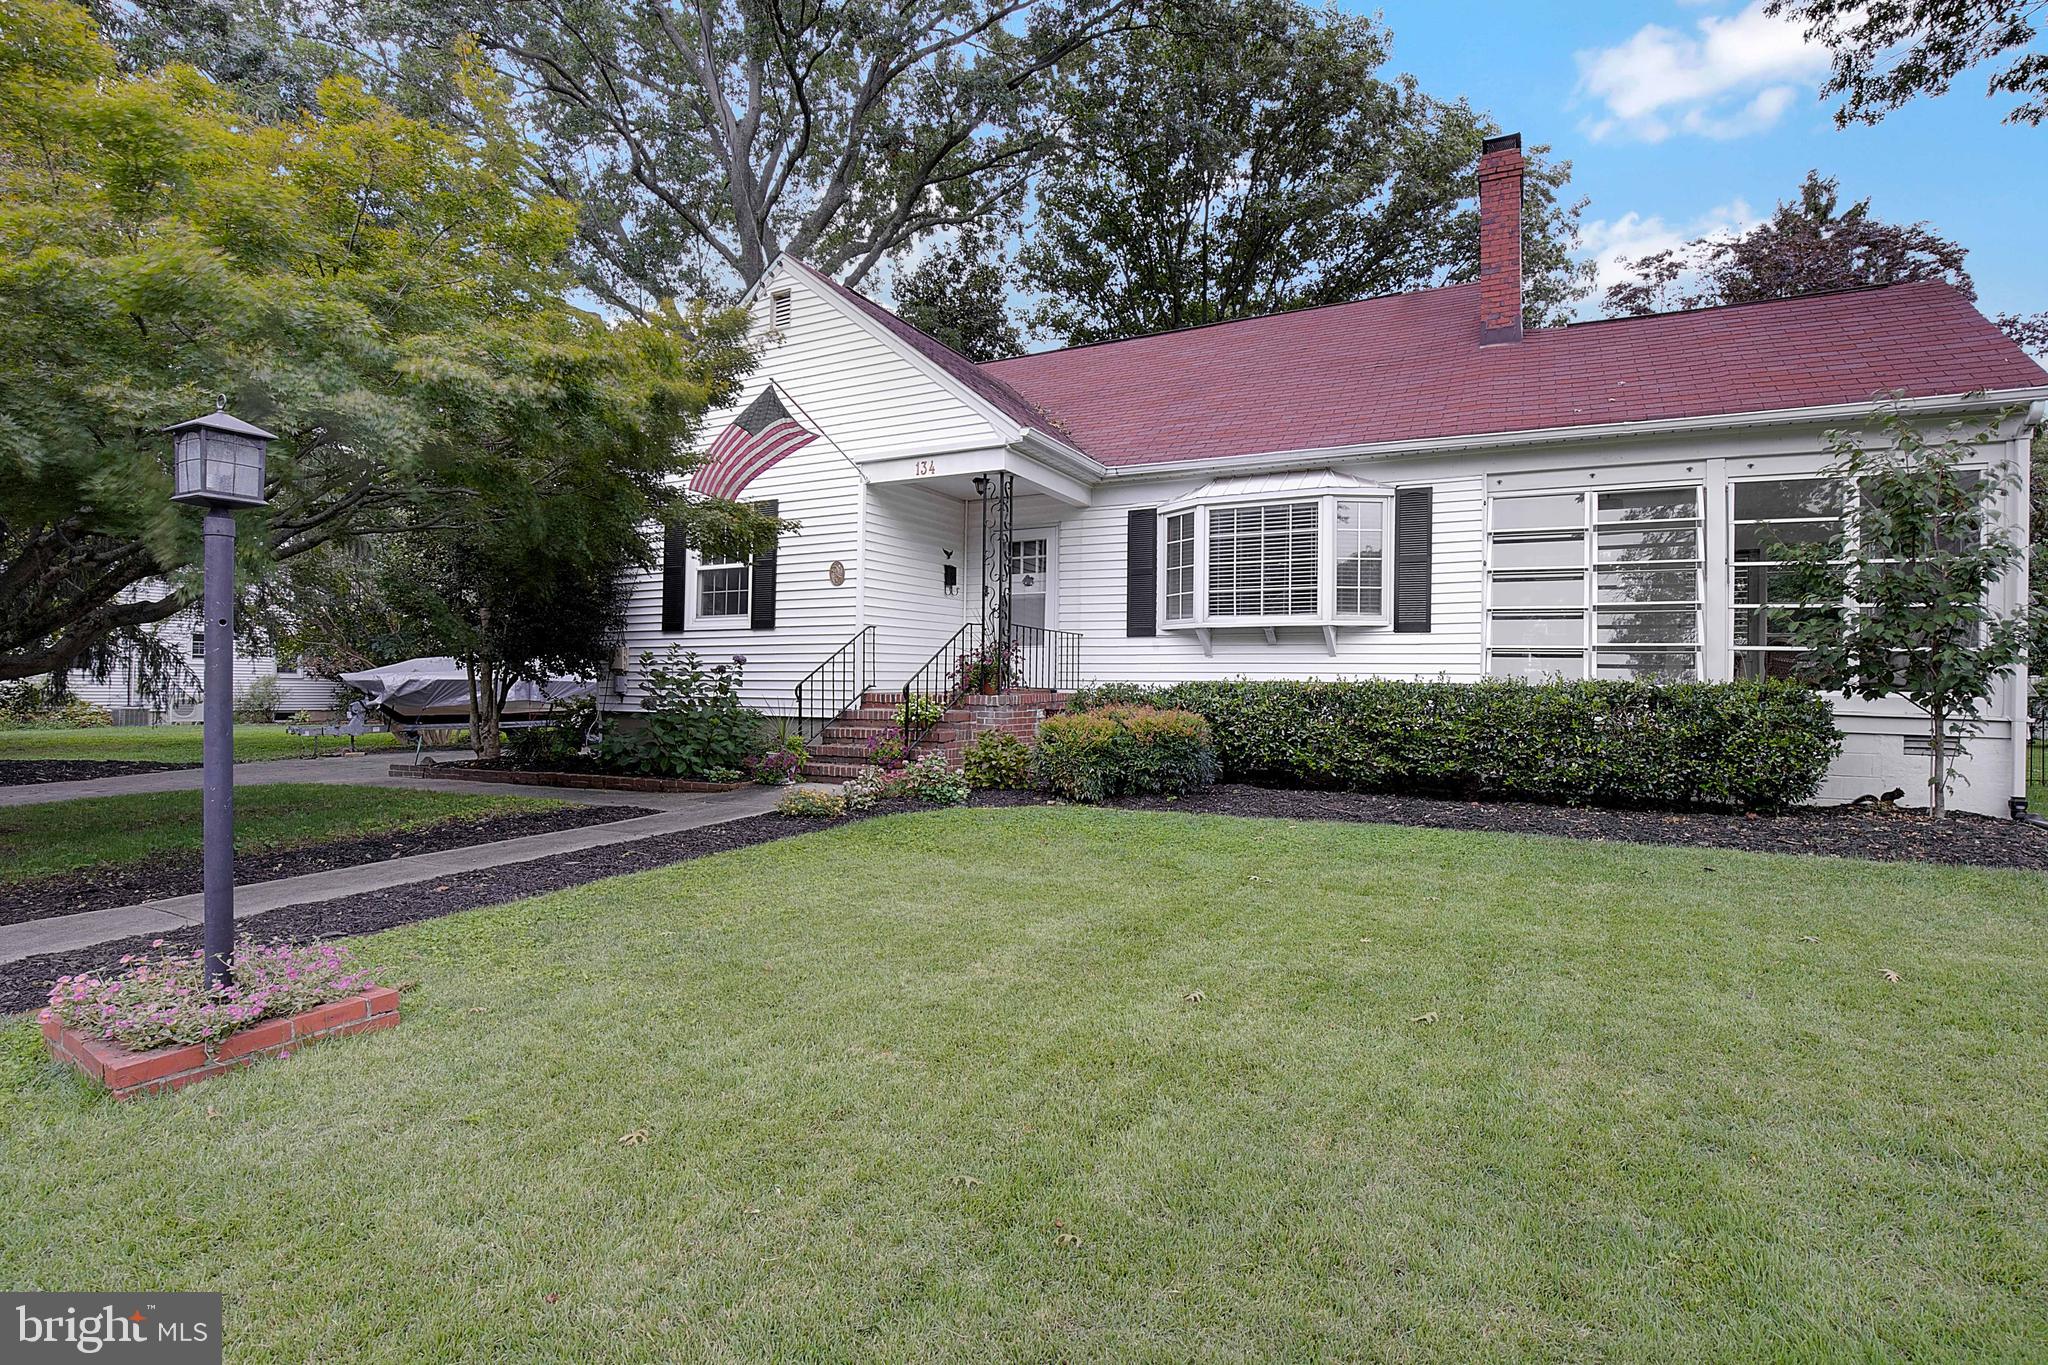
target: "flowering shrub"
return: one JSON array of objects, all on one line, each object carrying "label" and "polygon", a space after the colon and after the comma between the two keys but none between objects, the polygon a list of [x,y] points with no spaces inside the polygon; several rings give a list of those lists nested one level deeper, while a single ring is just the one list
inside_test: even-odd
[{"label": "flowering shrub", "polygon": [[745,765],[755,781],[765,785],[786,785],[796,780],[796,776],[808,760],[807,746],[801,735],[787,734],[782,736],[763,753],[747,758]]},{"label": "flowering shrub", "polygon": [[1215,781],[1216,755],[1207,721],[1191,711],[1113,705],[1090,711],[1055,715],[1041,723],[1035,757],[1039,778],[1058,795],[1081,801],[1096,802],[1134,794],[1179,795]]},{"label": "flowering shrub", "polygon": [[734,654],[730,663],[706,665],[698,654],[672,644],[659,660],[650,650],[640,656],[647,679],[642,704],[645,719],[637,730],[607,733],[600,751],[606,767],[650,776],[709,779],[716,770],[735,770],[755,750],[763,724],[762,717],[739,702],[745,659]]},{"label": "flowering shrub", "polygon": [[61,695],[51,688],[29,682],[13,685],[0,685],[0,729],[34,729],[49,728],[80,729],[111,725],[112,717],[107,711],[75,698]]},{"label": "flowering shrub", "polygon": [[944,707],[932,699],[918,696],[910,696],[896,708],[895,716],[898,726],[922,730],[938,724],[944,717]]},{"label": "flowering shrub", "polygon": [[970,799],[971,790],[964,773],[949,766],[942,754],[931,754],[915,761],[895,777],[891,793],[935,805],[964,805]]},{"label": "flowering shrub", "polygon": [[776,807],[782,815],[793,818],[810,818],[833,819],[844,816],[848,809],[848,802],[843,796],[810,788],[797,788],[785,794]]},{"label": "flowering shrub", "polygon": [[232,984],[210,989],[204,983],[203,950],[154,956],[123,955],[120,974],[103,978],[89,974],[61,977],[54,983],[44,1015],[85,1036],[106,1040],[135,1051],[196,1043],[212,1045],[236,1031],[267,1019],[293,1015],[364,991],[375,984],[369,974],[357,968],[347,949],[329,942],[300,947],[277,943],[263,945],[243,943],[232,960]]},{"label": "flowering shrub", "polygon": [[869,769],[861,773],[843,785],[841,793],[847,810],[856,813],[870,811],[882,801],[895,795],[893,778],[885,772]]},{"label": "flowering shrub", "polygon": [[1015,736],[999,731],[988,731],[979,736],[964,752],[964,774],[972,787],[987,789],[1024,789],[1033,786],[1031,749]]},{"label": "flowering shrub", "polygon": [[887,772],[901,768],[905,761],[905,748],[900,734],[891,734],[870,739],[866,748],[869,761]]}]

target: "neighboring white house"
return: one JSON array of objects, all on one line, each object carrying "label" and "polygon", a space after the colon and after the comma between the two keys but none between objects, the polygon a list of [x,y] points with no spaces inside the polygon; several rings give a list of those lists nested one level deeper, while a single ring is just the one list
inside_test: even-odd
[{"label": "neighboring white house", "polygon": [[[761,361],[740,399],[709,426],[788,420],[809,436],[726,460],[723,486],[802,524],[756,563],[714,564],[671,542],[661,569],[634,584],[627,654],[679,642],[708,656],[745,655],[748,701],[787,714],[799,683],[872,627],[875,687],[898,689],[1008,587],[1011,621],[1052,631],[1032,647],[1065,650],[1055,682],[1210,678],[1753,677],[1787,673],[1792,650],[1770,621],[1770,572],[1757,547],[1822,531],[1839,512],[1820,481],[1826,429],[1857,424],[1887,394],[1933,419],[2011,411],[1986,454],[2026,470],[2025,445],[2048,397],[2048,376],[1947,284],[1925,283],[1523,332],[1520,314],[1520,139],[1498,138],[1483,155],[1481,281],[976,365],[794,259],[781,258],[748,296]],[[1845,749],[1821,795],[1835,801],[1896,787],[1925,793],[1925,720],[1905,704],[1841,702]],[[2000,815],[2024,788],[2025,676],[2003,683],[1964,769],[1957,807]],[[984,576],[983,527],[1008,515],[1009,531]],[[2012,607],[2025,592],[2017,573],[2000,591]],[[2005,510],[2024,527],[2024,484]]]},{"label": "neighboring white house", "polygon": [[[152,721],[198,721],[203,703],[203,668],[204,622],[196,608],[143,628],[185,658],[189,673],[171,688],[170,696],[153,701],[142,694],[136,658],[131,655],[117,659],[108,677],[103,682],[84,672],[74,672],[67,678],[68,691],[81,699],[124,716],[139,714]],[[279,691],[277,714],[287,717],[302,711],[323,714],[336,709],[337,686],[331,680],[295,670],[269,654],[251,654],[238,647],[234,657],[234,691],[239,700],[261,677],[275,677]]]}]

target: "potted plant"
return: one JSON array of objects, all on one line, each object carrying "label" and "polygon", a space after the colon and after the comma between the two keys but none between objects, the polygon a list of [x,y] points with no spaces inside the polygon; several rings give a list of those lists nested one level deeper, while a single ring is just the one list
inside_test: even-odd
[{"label": "potted plant", "polygon": [[990,642],[961,660],[961,690],[995,696],[1005,680],[1014,673],[1016,646],[1012,643]]}]

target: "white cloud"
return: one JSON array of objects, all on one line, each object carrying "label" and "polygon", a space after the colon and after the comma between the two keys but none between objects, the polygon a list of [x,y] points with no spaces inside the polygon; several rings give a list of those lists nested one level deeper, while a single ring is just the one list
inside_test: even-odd
[{"label": "white cloud", "polygon": [[1698,239],[1732,237],[1756,225],[1762,219],[1739,197],[1685,222],[1671,222],[1660,216],[1630,212],[1614,219],[1590,220],[1581,225],[1581,250],[1595,265],[1595,292],[1588,306],[1595,306],[1609,287],[1625,278],[1627,263],[1648,254],[1673,248]]},{"label": "white cloud", "polygon": [[1741,137],[1771,127],[1828,64],[1825,48],[1807,41],[1797,23],[1766,14],[1764,0],[1755,0],[1735,15],[1702,17],[1691,34],[1657,24],[1646,25],[1618,46],[1577,52],[1580,95],[1600,101],[1605,113],[1586,122],[1586,131],[1595,138],[1625,136],[1656,143],[1678,132],[1713,138]]}]

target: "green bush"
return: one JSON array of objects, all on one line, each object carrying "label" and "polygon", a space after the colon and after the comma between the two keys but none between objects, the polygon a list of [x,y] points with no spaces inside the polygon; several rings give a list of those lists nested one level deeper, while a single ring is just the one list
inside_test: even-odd
[{"label": "green bush", "polygon": [[919,758],[894,776],[889,788],[889,795],[904,797],[928,804],[954,806],[967,804],[972,791],[963,773],[950,767],[944,755],[935,753]]},{"label": "green bush", "polygon": [[714,773],[738,775],[743,762],[759,749],[765,730],[765,719],[739,702],[745,660],[736,654],[730,662],[706,666],[699,655],[672,644],[659,661],[651,651],[641,654],[641,664],[647,678],[643,700],[643,721],[636,730],[608,732],[600,748],[601,760],[607,768],[652,776],[714,780]]},{"label": "green bush", "polygon": [[1112,705],[1050,717],[1041,724],[1034,756],[1038,780],[1061,796],[1090,803],[1141,794],[1179,795],[1215,781],[1216,756],[1208,723],[1193,711],[1142,706]]},{"label": "green bush", "polygon": [[273,720],[282,703],[282,687],[275,674],[262,674],[252,679],[247,688],[234,702],[233,710],[235,721],[246,723],[267,723]]},{"label": "green bush", "polygon": [[825,791],[800,787],[788,791],[778,803],[777,809],[782,815],[793,818],[837,819],[847,814],[848,804],[844,797]]},{"label": "green bush", "polygon": [[83,729],[110,725],[113,717],[103,709],[33,682],[0,686],[0,729]]},{"label": "green bush", "polygon": [[1014,736],[1000,731],[987,731],[974,740],[963,752],[963,770],[970,786],[981,789],[1026,789],[1033,785],[1031,748]]},{"label": "green bush", "polygon": [[919,730],[928,729],[938,724],[944,717],[945,709],[939,702],[922,696],[910,696],[895,709],[895,719],[898,727]]},{"label": "green bush", "polygon": [[1077,693],[1069,710],[1086,713],[1139,701],[1198,712],[1213,730],[1222,777],[1266,785],[1516,799],[1597,806],[1775,809],[1807,799],[1817,791],[1841,743],[1828,700],[1804,687],[1783,681],[1708,683],[1570,682],[1532,684],[1510,681],[1467,683],[1365,680],[1337,682],[1189,682],[1151,689],[1122,684]]}]

